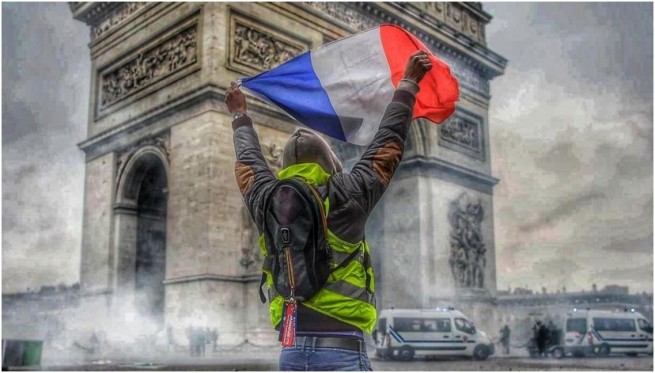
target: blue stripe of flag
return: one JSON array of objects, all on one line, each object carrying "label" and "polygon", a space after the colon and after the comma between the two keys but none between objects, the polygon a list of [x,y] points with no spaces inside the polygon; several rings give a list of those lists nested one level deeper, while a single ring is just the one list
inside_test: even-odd
[{"label": "blue stripe of flag", "polygon": [[306,52],[275,68],[252,77],[242,79],[242,85],[252,91],[267,98],[272,103],[276,105],[301,123],[315,130],[337,139],[347,141],[340,121],[311,64],[310,52]]}]

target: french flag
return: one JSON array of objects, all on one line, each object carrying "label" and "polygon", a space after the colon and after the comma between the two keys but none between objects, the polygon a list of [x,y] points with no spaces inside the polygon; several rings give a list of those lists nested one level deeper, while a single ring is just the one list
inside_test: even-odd
[{"label": "french flag", "polygon": [[393,25],[382,25],[377,27],[325,45],[302,54],[275,68],[252,77],[243,78],[240,84],[254,95],[276,106],[301,123],[328,136],[357,145],[369,145],[377,131],[382,117],[405,70],[409,56],[418,50],[427,50],[432,63],[432,68],[419,84],[421,89],[417,96],[412,119],[425,118],[440,124],[452,114],[459,96],[458,82],[451,74],[449,66],[435,56],[415,37],[403,29]]}]

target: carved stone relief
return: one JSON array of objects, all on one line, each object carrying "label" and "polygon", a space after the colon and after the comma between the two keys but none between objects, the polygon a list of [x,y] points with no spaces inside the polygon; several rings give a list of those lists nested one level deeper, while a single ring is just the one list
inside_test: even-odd
[{"label": "carved stone relief", "polygon": [[99,111],[107,108],[131,94],[164,78],[185,67],[198,62],[197,29],[197,23],[168,38],[162,43],[137,55],[118,67],[99,74],[100,82],[100,89],[98,101]]},{"label": "carved stone relief", "polygon": [[110,12],[108,16],[102,20],[95,26],[91,27],[91,42],[95,41],[105,35],[111,30],[115,29],[121,24],[125,23],[133,15],[148,4],[147,2],[129,2],[123,4],[118,8]]},{"label": "carved stone relief", "polygon": [[[247,269],[253,264],[261,264],[263,261],[259,247],[259,231],[248,210],[244,204],[241,210],[241,224],[242,228],[241,239],[241,250],[242,256],[240,260],[240,264]],[[283,148],[275,144],[261,144],[262,151],[270,169],[275,175],[282,168],[282,162]],[[258,269],[259,265],[253,268]]]},{"label": "carved stone relief", "polygon": [[476,120],[461,113],[456,113],[439,126],[439,140],[440,144],[452,149],[477,158],[484,158],[483,135],[480,120]]},{"label": "carved stone relief", "polygon": [[230,37],[231,37],[228,66],[246,74],[251,74],[267,70],[285,62],[309,49],[309,43],[293,39],[279,32],[234,13],[230,16]]},{"label": "carved stone relief", "polygon": [[483,241],[481,227],[484,216],[484,211],[480,200],[474,201],[470,195],[463,193],[449,205],[448,218],[451,226],[450,239],[451,252],[449,262],[456,286],[471,288],[484,288],[484,273],[486,265],[486,247]]},{"label": "carved stone relief", "polygon": [[378,26],[381,23],[369,17],[367,17],[353,9],[342,4],[333,2],[305,2],[304,4],[311,8],[322,12],[360,31]]},{"label": "carved stone relief", "polygon": [[484,27],[484,23],[468,12],[458,4],[454,3],[432,2],[414,2],[407,4],[419,9],[429,16],[430,16],[441,22],[445,23],[449,26],[474,40],[482,45],[486,44],[483,31]]}]

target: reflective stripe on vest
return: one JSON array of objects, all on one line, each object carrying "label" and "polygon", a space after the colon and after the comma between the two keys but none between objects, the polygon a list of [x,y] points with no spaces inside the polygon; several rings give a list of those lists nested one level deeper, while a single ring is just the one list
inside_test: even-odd
[{"label": "reflective stripe on vest", "polygon": [[[361,252],[346,265],[335,270],[330,276],[325,286],[314,295],[310,300],[303,302],[306,307],[341,321],[357,327],[363,331],[369,333],[373,331],[377,319],[377,315],[374,296],[374,272],[370,260],[370,249],[366,241],[360,241],[355,244],[344,241],[328,230],[326,239],[332,250],[332,269],[337,266],[357,250]],[[321,185],[327,182],[324,171],[317,164],[301,164],[288,167],[278,173],[278,178],[286,178],[294,176],[301,176],[316,185]],[[269,311],[272,324],[276,327],[282,320],[284,300],[274,289],[270,268],[266,268],[267,261],[265,260],[266,285],[269,291]],[[263,234],[259,240],[260,248],[262,255],[266,256],[266,248]],[[329,213],[329,200],[325,199],[325,212]]]}]

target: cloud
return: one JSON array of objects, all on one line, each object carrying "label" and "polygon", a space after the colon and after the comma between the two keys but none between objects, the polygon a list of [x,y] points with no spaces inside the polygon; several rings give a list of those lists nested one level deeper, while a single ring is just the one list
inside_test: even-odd
[{"label": "cloud", "polygon": [[[568,268],[566,279],[586,289],[594,282],[611,281],[616,266],[631,266],[629,262],[617,258],[629,251],[635,260],[652,265],[653,138],[652,51],[652,5],[627,4],[516,4],[490,3],[483,6],[495,16],[487,30],[488,45],[510,60],[505,74],[491,82],[493,97],[489,114],[492,173],[501,179],[494,192],[495,224],[499,289],[508,284],[543,284],[550,288],[558,287],[561,268]],[[640,277],[636,272],[630,279],[631,289],[652,291],[652,277]]]},{"label": "cloud", "polygon": [[84,155],[75,144],[85,138],[88,105],[90,61],[88,55],[89,30],[85,24],[74,20],[66,3],[35,4],[3,3],[3,31],[2,142],[3,146],[2,163],[3,174],[2,185],[3,210],[2,219],[2,280],[3,292],[23,291],[27,288],[37,289],[43,285],[71,284],[79,280],[83,189],[84,181]]},{"label": "cloud", "polygon": [[605,194],[594,192],[581,195],[561,202],[550,210],[540,211],[538,216],[534,219],[526,223],[517,225],[520,232],[527,233],[534,231],[548,225],[552,225],[556,220],[578,212],[587,204],[592,203],[596,200],[605,198]]}]

